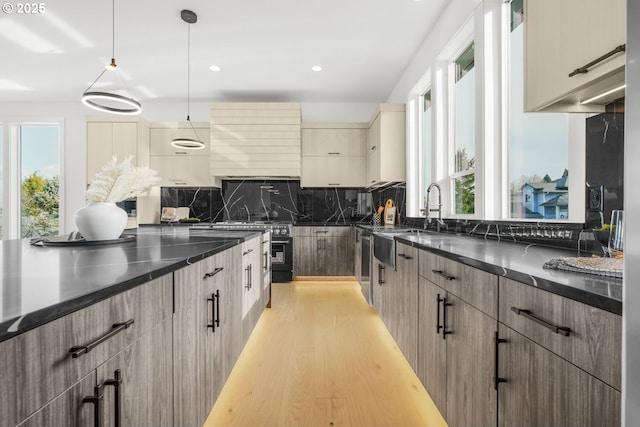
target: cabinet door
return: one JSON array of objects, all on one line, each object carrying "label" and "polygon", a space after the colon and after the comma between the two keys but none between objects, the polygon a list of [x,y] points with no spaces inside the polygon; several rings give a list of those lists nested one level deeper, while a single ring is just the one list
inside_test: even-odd
[{"label": "cabinet door", "polygon": [[209,186],[213,185],[213,179],[209,173],[209,158],[204,156],[162,156],[152,155],[150,158],[150,168],[156,170],[161,180],[159,185],[164,186]]},{"label": "cabinet door", "polygon": [[138,123],[113,123],[113,142],[112,155],[117,156],[118,162],[129,156],[133,156],[132,164],[137,165],[138,163],[137,153],[138,141]]},{"label": "cabinet door", "polygon": [[362,123],[362,128],[308,128],[302,129],[302,156],[324,156],[331,155],[354,156],[366,156],[366,141],[367,137],[366,124]]},{"label": "cabinet door", "polygon": [[261,269],[262,275],[261,280],[262,290],[262,307],[267,307],[270,301],[271,281],[271,270],[272,266],[271,247],[271,233],[265,233],[262,237],[261,249],[262,253],[261,258]]},{"label": "cabinet door", "polygon": [[315,267],[319,244],[317,238],[314,236],[305,236],[301,235],[294,237],[294,276],[308,276],[315,275]]},{"label": "cabinet door", "polygon": [[499,375],[507,381],[499,385],[499,406],[498,426],[503,427],[523,426],[538,427],[617,427],[621,425],[621,397],[619,392],[551,352],[500,323],[499,336],[507,342],[499,345]]},{"label": "cabinet door", "polygon": [[320,270],[321,275],[326,276],[349,276],[353,274],[353,254],[352,247],[349,243],[349,237],[323,237],[318,239],[320,240],[321,255],[319,258],[323,264]]},{"label": "cabinet door", "polygon": [[[96,425],[94,407],[91,403],[84,403],[82,399],[95,395],[95,387],[96,383],[95,370],[84,378],[47,404],[24,421],[17,426],[20,427],[56,427],[60,426],[71,427],[83,427]],[[100,405],[104,405],[103,401]]]},{"label": "cabinet door", "polygon": [[[172,321],[169,317],[148,333],[98,368],[97,373],[98,384],[102,384],[109,380],[117,379],[117,370],[121,378],[119,386],[119,404],[117,401],[116,386],[104,386],[104,412],[103,425],[107,427],[118,425],[122,427],[157,426],[167,426],[173,423]],[[120,408],[119,414],[120,424],[115,423],[117,404]],[[181,351],[189,351],[184,347]]]},{"label": "cabinet door", "polygon": [[366,186],[366,156],[346,156],[337,154],[328,156],[302,156],[302,168],[301,187],[362,187]]},{"label": "cabinet door", "polygon": [[211,330],[207,325],[212,302],[208,300],[213,292],[213,287],[210,282],[204,281],[202,263],[197,263],[174,272],[174,301],[173,330],[174,342],[173,346],[174,394],[174,426],[184,426],[201,425],[207,414],[207,388],[205,368],[206,363],[205,356],[210,338]]},{"label": "cabinet door", "polygon": [[106,122],[87,122],[87,184],[94,177],[96,173],[100,171],[103,165],[110,160],[113,154],[113,127],[112,123]]},{"label": "cabinet door", "polygon": [[419,277],[418,303],[418,357],[416,373],[427,391],[441,413],[446,417],[446,382],[447,374],[446,357],[447,341],[442,338],[441,324],[442,308],[442,300],[447,296],[445,291],[423,277]]},{"label": "cabinet door", "polygon": [[242,312],[243,334],[244,341],[245,343],[253,330],[254,326],[262,311],[261,303],[259,304],[260,299],[261,261],[261,238],[257,237],[242,243],[242,260],[243,282]]},{"label": "cabinet door", "polygon": [[356,228],[355,233],[355,242],[353,255],[354,259],[353,273],[357,280],[362,286],[362,230]]},{"label": "cabinet door", "polygon": [[393,323],[397,326],[394,337],[405,357],[413,369],[417,371],[417,360],[418,330],[415,325],[418,325],[418,249],[403,244],[397,243],[396,254],[397,252],[396,260],[397,280],[393,289],[395,295],[394,302],[395,304],[392,310]]},{"label": "cabinet door", "polygon": [[367,164],[367,181],[368,185],[373,184],[380,180],[380,154],[381,150],[380,143],[380,125],[381,119],[379,114],[371,125],[368,131],[368,141]]},{"label": "cabinet door", "polygon": [[496,424],[496,394],[493,383],[495,357],[494,350],[494,333],[498,327],[495,320],[456,297],[449,294],[446,302],[452,304],[447,307],[445,320],[447,329],[446,342],[447,366],[446,370],[447,382],[446,417],[448,425],[452,427],[463,426],[491,426]]},{"label": "cabinet door", "polygon": [[[524,2],[525,10],[525,35],[524,62],[525,66],[524,103],[524,111],[538,111],[551,105],[551,111],[588,111],[599,112],[604,111],[603,104],[596,103],[581,105],[579,102],[624,84],[624,68],[626,59],[624,53],[618,53],[588,69],[588,73],[579,73],[569,78],[570,73],[604,55],[626,42],[626,0],[620,0],[537,0]],[[595,84],[594,91],[588,92],[589,86]],[[595,31],[598,27],[604,31]],[[607,79],[613,80],[607,83]]]}]

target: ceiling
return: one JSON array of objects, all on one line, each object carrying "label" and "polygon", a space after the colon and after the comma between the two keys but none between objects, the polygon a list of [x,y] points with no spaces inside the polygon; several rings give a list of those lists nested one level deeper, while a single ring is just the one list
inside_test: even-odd
[{"label": "ceiling", "polygon": [[[131,95],[141,101],[183,101],[187,94],[187,24],[180,17],[181,9],[190,9],[198,14],[198,22],[191,25],[190,95],[194,101],[384,102],[448,1],[444,0],[227,0],[200,1],[138,0],[133,1],[115,0],[115,59]],[[112,2],[108,0],[65,0],[45,4],[46,10],[41,14],[4,13],[0,15],[0,50],[4,54],[0,76],[0,102],[20,102],[79,101],[80,97],[110,60],[112,49]],[[219,72],[211,72],[208,67],[214,64],[222,68]],[[312,72],[312,65],[321,65],[324,71]]]}]

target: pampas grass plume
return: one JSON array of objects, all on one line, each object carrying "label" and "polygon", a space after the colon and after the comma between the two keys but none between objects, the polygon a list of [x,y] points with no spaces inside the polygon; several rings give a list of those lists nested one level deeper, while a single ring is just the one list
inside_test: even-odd
[{"label": "pampas grass plume", "polygon": [[161,180],[156,176],[157,172],[147,167],[134,167],[132,163],[132,156],[127,157],[119,164],[115,155],[92,179],[86,192],[87,201],[91,203],[100,202],[118,202],[145,194],[154,185]]}]

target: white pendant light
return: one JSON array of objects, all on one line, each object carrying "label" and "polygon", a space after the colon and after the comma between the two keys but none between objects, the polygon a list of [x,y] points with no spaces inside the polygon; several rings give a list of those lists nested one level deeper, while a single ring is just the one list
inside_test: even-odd
[{"label": "white pendant light", "polygon": [[176,138],[171,141],[171,145],[178,148],[189,149],[202,149],[206,146],[200,139],[190,119],[190,25],[197,22],[197,16],[193,11],[187,10],[181,10],[181,19],[188,24],[188,36],[187,49],[188,53],[187,70],[187,116],[186,120],[190,124],[196,139],[190,138]]},{"label": "white pendant light", "polygon": [[[112,57],[111,61],[82,95],[82,102],[89,107],[105,113],[128,115],[140,114],[142,110],[141,104],[126,93],[126,84],[118,71],[115,59],[115,0],[112,0]],[[92,90],[95,85],[100,81],[99,87],[104,84],[108,77],[112,77],[113,82],[107,87],[114,87],[109,91]],[[100,80],[107,72],[107,76],[101,82]]]}]

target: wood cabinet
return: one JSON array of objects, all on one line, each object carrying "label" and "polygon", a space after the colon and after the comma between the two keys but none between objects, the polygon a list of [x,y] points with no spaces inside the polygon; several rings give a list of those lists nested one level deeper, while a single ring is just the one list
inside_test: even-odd
[{"label": "wood cabinet", "polygon": [[499,376],[507,380],[499,385],[499,425],[568,426],[619,426],[621,419],[620,397],[621,381],[621,316],[616,315],[509,279],[500,278],[500,315],[499,338],[505,341],[499,346]]},{"label": "wood cabinet", "polygon": [[391,295],[389,299],[389,314],[391,327],[390,331],[407,360],[415,372],[417,368],[418,348],[418,328],[408,325],[418,325],[418,249],[396,242],[396,269],[389,287]]},{"label": "wood cabinet", "polygon": [[[357,281],[362,285],[362,235],[363,231],[359,228],[355,228],[354,235],[355,239],[354,254],[354,275]],[[365,294],[365,299],[367,296]],[[364,295],[364,289],[363,292]]]},{"label": "wood cabinet", "polygon": [[128,117],[119,119],[112,116],[87,116],[87,183],[101,170],[102,166],[111,160],[114,155],[121,161],[128,156],[133,156],[132,163],[136,166],[149,166],[149,124],[140,118]]},{"label": "wood cabinet", "polygon": [[210,160],[210,136],[209,123],[193,123],[198,137],[205,145],[205,149],[192,149],[176,148],[171,145],[172,139],[180,137],[195,138],[194,131],[188,122],[156,122],[151,124],[150,133],[150,167],[158,172],[158,175],[161,179],[159,186],[212,186],[217,184],[209,172]]},{"label": "wood cabinet", "polygon": [[248,339],[254,327],[264,308],[262,304],[262,261],[263,257],[262,248],[262,237],[258,236],[241,243],[242,281],[242,331],[243,343]]},{"label": "wood cabinet", "polygon": [[301,108],[299,103],[273,102],[225,102],[227,103],[211,103],[211,125],[210,130],[211,152],[210,174],[217,177],[258,176],[281,177],[301,177]]},{"label": "wood cabinet", "polygon": [[364,123],[302,123],[302,164],[301,187],[366,187],[366,172],[367,130],[368,124]]},{"label": "wood cabinet", "polygon": [[352,276],[354,263],[352,227],[344,226],[311,227],[303,226],[295,226],[294,231],[294,276]]},{"label": "wood cabinet", "polygon": [[367,168],[367,186],[372,187],[383,185],[390,182],[401,182],[406,180],[405,160],[406,146],[406,137],[405,104],[381,104],[374,114],[369,124],[368,133]]},{"label": "wood cabinet", "polygon": [[588,72],[570,76],[573,72],[626,43],[626,0],[562,0],[538,0],[524,2],[525,9],[524,86],[524,111],[603,112],[605,104],[625,95],[622,89],[587,105],[581,102],[620,86],[625,82],[624,70],[626,59],[624,52],[615,54],[588,68]]},{"label": "wood cabinet", "polygon": [[215,401],[244,344],[242,336],[241,302],[242,296],[238,281],[240,268],[240,247],[234,247],[175,272],[175,312],[173,317],[174,341],[174,426],[202,425]]},{"label": "wood cabinet", "polygon": [[261,257],[261,269],[262,275],[261,279],[262,291],[261,289],[262,300],[261,307],[266,307],[270,306],[271,294],[271,273],[272,265],[271,242],[272,235],[271,232],[265,232],[261,238],[261,249],[262,253]]},{"label": "wood cabinet", "polygon": [[427,251],[420,251],[419,255],[418,322],[417,374],[450,426],[483,425],[496,425],[496,394],[493,388],[494,362],[494,338],[497,327],[497,294],[498,280],[496,276],[445,258]]},{"label": "wood cabinet", "polygon": [[447,347],[442,335],[441,321],[442,311],[442,299],[446,297],[446,291],[423,277],[419,277],[418,304],[418,356],[416,373],[435,404],[442,414],[446,416],[446,386],[447,374],[446,351]]},{"label": "wood cabinet", "polygon": [[[129,400],[121,412],[122,425],[156,425],[172,418],[171,371],[166,369],[171,363],[171,329],[167,325],[171,318],[172,296],[172,275],[167,275],[17,336],[0,344],[3,354],[14,360],[16,375],[3,372],[3,377],[16,377],[12,398],[15,411],[9,411],[0,418],[1,427],[19,424],[45,426],[93,424],[95,418],[91,403],[82,403],[85,397],[94,395],[95,388],[105,395],[113,393],[112,387],[105,383],[102,373],[112,368],[120,370],[122,383],[131,393],[142,392],[145,396],[127,395]],[[113,416],[113,405],[105,400],[101,423],[110,422],[106,419]],[[158,363],[153,370],[137,371],[137,363],[144,360]],[[133,411],[138,413],[135,421]],[[60,424],[56,420],[66,420]]]}]

